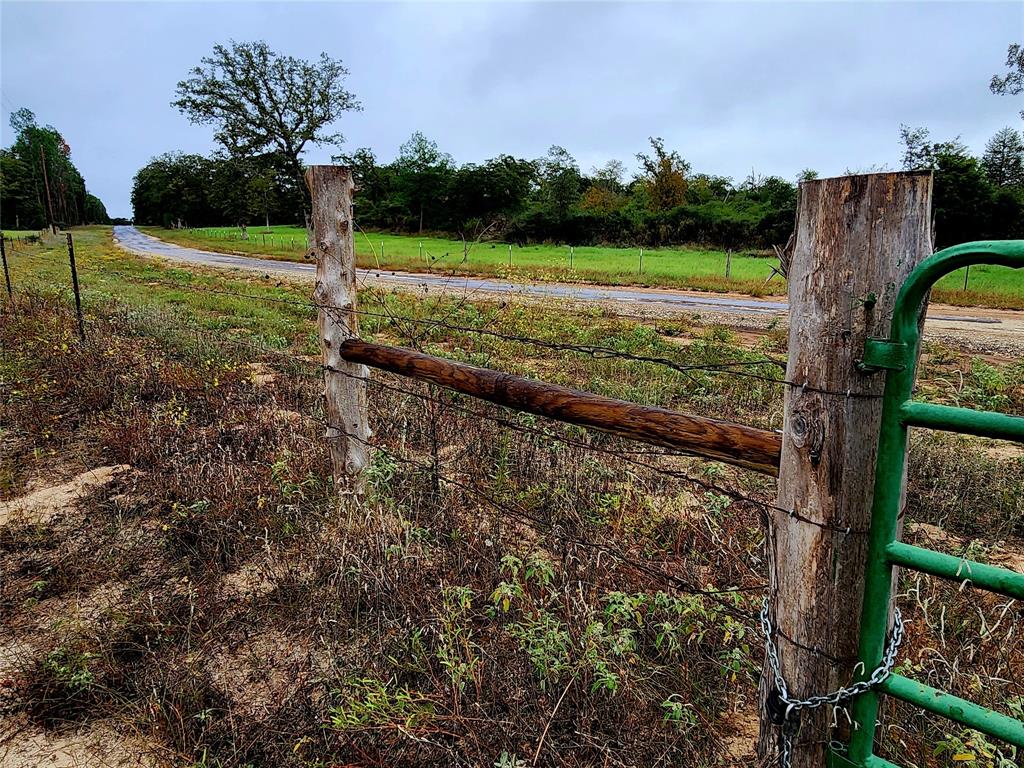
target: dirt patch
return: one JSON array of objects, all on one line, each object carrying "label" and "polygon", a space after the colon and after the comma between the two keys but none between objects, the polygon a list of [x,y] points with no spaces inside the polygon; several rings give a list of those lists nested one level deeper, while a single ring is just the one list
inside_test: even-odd
[{"label": "dirt patch", "polygon": [[276,380],[277,374],[264,363],[260,362],[251,362],[247,364],[251,372],[251,381],[258,387],[266,387],[272,385]]},{"label": "dirt patch", "polygon": [[308,416],[297,411],[283,408],[277,408],[272,411],[272,418],[279,423],[293,426],[302,423]]},{"label": "dirt patch", "polygon": [[[912,534],[923,537],[926,541],[928,546],[938,547],[954,554],[963,552],[969,542],[961,537],[933,524],[912,522],[907,524],[907,530]],[[987,564],[1002,567],[1024,574],[1024,549],[1017,544],[1006,542],[996,542],[983,560]]]},{"label": "dirt patch", "polygon": [[738,762],[755,764],[760,724],[758,714],[756,710],[741,711],[733,713],[723,719],[723,724],[726,730],[722,742],[723,748],[729,758]]},{"label": "dirt patch", "polygon": [[277,630],[272,629],[248,638],[230,650],[215,653],[206,665],[215,686],[232,701],[236,713],[258,719],[269,716],[305,687],[309,673],[308,656],[304,643]]},{"label": "dirt patch", "polygon": [[1013,443],[1009,442],[1003,442],[1001,443],[995,443],[985,448],[985,453],[991,458],[998,460],[1005,460],[1024,459],[1024,444]]},{"label": "dirt patch", "polygon": [[236,571],[226,574],[222,577],[218,586],[220,597],[225,600],[235,600],[265,596],[274,590],[276,584],[268,578],[264,565],[260,562],[253,561],[245,564]]},{"label": "dirt patch", "polygon": [[48,523],[61,513],[74,505],[82,498],[98,488],[108,484],[121,474],[131,469],[128,465],[112,465],[89,470],[80,474],[68,482],[60,485],[41,488],[19,498],[5,502],[0,502],[0,526],[13,521],[24,523]]},{"label": "dirt patch", "polygon": [[158,766],[159,762],[133,737],[122,734],[105,722],[94,722],[59,731],[47,731],[33,725],[23,716],[0,719],[0,763],[7,768],[134,768],[144,766]]}]

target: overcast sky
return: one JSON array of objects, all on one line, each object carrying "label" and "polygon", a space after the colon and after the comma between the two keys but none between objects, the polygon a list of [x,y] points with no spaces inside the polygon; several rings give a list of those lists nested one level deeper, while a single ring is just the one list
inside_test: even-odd
[{"label": "overcast sky", "polygon": [[[899,164],[898,125],[928,126],[939,140],[957,135],[978,152],[992,133],[1007,124],[1022,128],[1020,97],[994,97],[987,88],[991,75],[1003,71],[1007,45],[1024,41],[1024,3],[715,3],[634,4],[534,3],[301,4],[295,3],[23,3],[1,2],[3,145],[10,145],[9,112],[25,105],[64,134],[91,191],[102,198],[112,216],[129,216],[131,177],[149,158],[170,150],[205,153],[215,149],[210,126],[193,126],[170,105],[176,84],[218,41],[264,39],[279,52],[312,59],[322,51],[342,60],[351,72],[347,84],[365,108],[339,121],[348,149],[369,145],[381,160],[391,159],[411,132],[421,129],[459,162],[481,161],[501,153],[538,158],[554,143],[567,147],[585,170],[616,157],[632,168],[649,135],[661,136],[698,170],[743,178],[752,171],[792,178],[807,166],[825,175]],[[313,149],[306,161],[327,161],[331,151]]]}]

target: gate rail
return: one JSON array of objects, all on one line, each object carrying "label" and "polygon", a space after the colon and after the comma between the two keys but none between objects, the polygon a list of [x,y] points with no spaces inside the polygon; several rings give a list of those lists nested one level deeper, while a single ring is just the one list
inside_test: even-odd
[{"label": "gate rail", "polygon": [[[991,264],[1024,269],[1024,241],[991,241],[961,244],[933,254],[909,275],[897,296],[889,339],[869,339],[861,366],[865,371],[884,370],[886,375],[876,467],[871,530],[863,600],[859,666],[870,673],[882,661],[890,612],[893,567],[902,566],[953,581],[966,582],[1013,599],[1024,599],[1024,575],[898,541],[897,532],[905,469],[908,428],[914,426],[1024,442],[1024,417],[916,402],[912,399],[920,342],[920,317],[930,289],[937,280],[952,271],[975,264]],[[855,699],[851,707],[854,726],[848,750],[834,749],[829,758],[833,767],[895,768],[894,764],[873,753],[880,693],[887,694],[1024,749],[1024,722],[900,675],[891,673],[880,685]]]}]

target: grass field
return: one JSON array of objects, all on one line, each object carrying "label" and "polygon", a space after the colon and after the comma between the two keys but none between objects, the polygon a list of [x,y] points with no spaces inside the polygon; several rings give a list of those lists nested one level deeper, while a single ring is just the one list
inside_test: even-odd
[{"label": "grass field", "polygon": [[[637,451],[637,444],[493,406],[374,371],[368,397],[375,447],[364,503],[339,515],[322,421],[323,380],[307,286],[252,274],[175,267],[123,253],[100,227],[74,231],[86,316],[87,343],[78,343],[64,245],[52,237],[12,256],[15,303],[0,295],[0,500],[48,489],[99,465],[124,467],[116,479],[42,518],[10,519],[0,530],[0,616],[18,654],[3,660],[7,709],[40,743],[64,722],[112,747],[127,739],[164,761],[123,764],[313,768],[331,765],[558,767],[677,764],[705,768],[750,764],[762,646],[755,621],[767,575],[763,521],[755,508],[716,489],[772,500],[775,481],[708,461]],[[663,357],[685,365],[785,357],[785,335],[769,333],[743,344],[725,329],[680,319],[642,324],[589,311],[365,291],[359,305],[383,311],[362,323],[364,337],[629,399],[771,428],[780,427],[783,388],[720,370],[676,370],[635,360],[594,357],[390,317],[443,318],[453,325]],[[905,516],[908,541],[996,563],[1020,555],[1024,533],[1024,458],[981,439],[914,432]],[[917,678],[1011,714],[1024,707],[1024,644],[1019,607],[988,593],[903,572],[899,592],[908,632],[899,659]],[[991,365],[948,348],[931,347],[917,383],[923,399],[1024,413],[1022,363]],[[886,758],[929,768],[957,765],[948,756],[972,754],[971,765],[999,768],[1015,761],[1006,748],[885,699]],[[660,573],[708,588],[741,588],[721,596],[690,594]],[[776,375],[770,363],[750,370]]]},{"label": "grass field", "polygon": [[38,230],[4,230],[3,235],[5,239],[13,239],[17,240],[32,237],[39,236],[45,232],[45,230],[42,231]]},{"label": "grass field", "polygon": [[[642,273],[639,248],[574,247],[570,266],[570,247],[543,244],[511,247],[504,243],[468,243],[465,252],[462,241],[428,237],[356,232],[356,251],[360,266],[412,271],[433,271],[547,281],[584,282],[597,284],[656,286],[718,292],[737,292],[756,296],[785,294],[785,282],[777,276],[765,286],[775,258],[743,253],[732,254],[729,279],[725,277],[726,253],[720,250],[693,248],[644,249]],[[296,226],[251,227],[249,240],[240,240],[237,229],[176,230],[147,227],[142,229],[162,239],[195,247],[233,251],[258,256],[302,261],[305,256],[305,231]],[[960,306],[979,306],[1024,310],[1024,271],[994,266],[972,266],[966,292],[963,269],[940,280],[932,296],[934,301]]]}]

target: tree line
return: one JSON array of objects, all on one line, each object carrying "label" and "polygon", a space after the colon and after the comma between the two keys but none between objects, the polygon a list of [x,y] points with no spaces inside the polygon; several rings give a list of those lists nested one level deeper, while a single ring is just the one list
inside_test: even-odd
[{"label": "tree line", "polygon": [[93,223],[109,223],[109,217],[101,200],[87,191],[85,180],[71,160],[71,148],[58,130],[51,126],[40,126],[31,110],[21,108],[12,114],[9,122],[16,136],[11,147],[0,150],[0,193],[3,203],[0,207],[0,226],[4,229],[42,229],[52,224],[62,227]]},{"label": "tree line", "polygon": [[[332,158],[352,168],[357,181],[356,214],[361,226],[407,233],[430,232],[472,238],[483,236],[517,242],[553,241],[572,244],[657,245],[700,242],[726,247],[762,247],[785,242],[792,230],[798,193],[795,181],[816,177],[807,169],[795,180],[752,174],[744,180],[695,171],[678,151],[666,148],[663,139],[650,137],[650,150],[636,154],[638,172],[628,177],[623,163],[614,159],[585,173],[567,150],[555,145],[542,158],[528,159],[503,154],[482,163],[460,164],[419,131],[403,144],[393,162],[380,163],[371,149],[363,148]],[[136,174],[132,197],[136,220],[146,224],[202,226],[278,222],[304,223],[308,209],[308,194],[301,177],[301,154],[310,145],[340,146],[344,138],[330,128],[345,112],[362,109],[355,96],[344,88],[345,66],[324,54],[313,62],[275,53],[265,42],[233,42],[218,46],[178,84],[174,104],[193,123],[213,125],[221,150],[209,158],[172,153],[154,159]],[[905,169],[934,169],[936,222],[939,246],[971,239],[1021,237],[1024,224],[1024,145],[1020,132],[1010,127],[995,134],[979,158],[957,139],[933,142],[926,129],[901,127]],[[1007,75],[993,77],[988,87],[996,95],[1024,93],[1024,51],[1016,43],[1007,49]]]},{"label": "tree line", "polygon": [[[763,246],[786,239],[795,213],[796,185],[777,177],[752,176],[737,185],[729,178],[691,172],[677,152],[666,150],[662,139],[652,138],[650,153],[637,156],[644,171],[627,181],[623,164],[614,160],[586,175],[566,149],[555,146],[541,159],[526,159],[502,155],[484,163],[460,165],[419,132],[402,145],[394,162],[380,164],[369,148],[333,158],[352,168],[357,182],[356,214],[361,226],[410,233],[432,232],[474,238],[483,235],[519,242],[554,241],[582,244],[602,243],[651,245],[686,242]],[[285,159],[274,153],[243,160],[221,152],[209,157],[171,153],[155,158],[135,175],[132,198],[136,221],[145,224],[201,226],[277,222],[300,223],[304,190],[298,187]]]},{"label": "tree line", "polygon": [[[554,145],[543,158],[531,159],[502,155],[482,163],[458,164],[434,142],[418,132],[402,145],[394,161],[382,164],[367,147],[333,159],[352,168],[357,181],[356,216],[362,227],[408,233],[430,232],[469,238],[484,236],[520,243],[552,241],[576,244],[645,245],[700,243],[728,247],[762,248],[785,242],[793,226],[798,184],[775,176],[751,175],[739,183],[728,177],[694,172],[677,151],[667,149],[661,138],[651,138],[649,152],[637,154],[638,172],[628,179],[622,162],[613,160],[585,174],[568,151]],[[247,159],[219,153],[209,157],[172,153],[154,159],[137,173],[131,195],[137,223],[171,226],[251,225],[257,223],[303,223],[304,194],[286,159],[274,152]],[[995,133],[979,158],[958,140],[932,141],[927,129],[901,127],[905,170],[934,169],[936,229],[940,246],[969,240],[1024,237],[1024,134],[1010,127]],[[814,171],[804,170],[797,181],[816,177]]]}]

